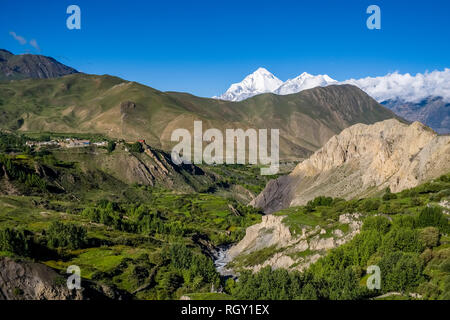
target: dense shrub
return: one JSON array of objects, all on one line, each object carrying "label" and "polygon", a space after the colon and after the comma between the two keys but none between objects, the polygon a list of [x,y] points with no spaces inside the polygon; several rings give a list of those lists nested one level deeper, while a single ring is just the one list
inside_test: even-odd
[{"label": "dense shrub", "polygon": [[303,276],[297,272],[289,272],[283,269],[272,270],[271,267],[267,267],[255,274],[253,274],[249,271],[242,272],[238,282],[233,290],[233,295],[238,299],[254,300],[263,299],[273,300],[294,299],[304,298],[313,299],[317,297],[315,288],[311,285],[307,287],[303,295],[302,296]]},{"label": "dense shrub", "polygon": [[353,242],[349,243],[346,249],[346,254],[351,257],[352,261],[352,265],[366,266],[371,256],[376,253],[382,241],[382,237],[383,233],[377,230],[369,230],[363,231],[355,237]]},{"label": "dense shrub", "polygon": [[417,218],[417,223],[419,227],[426,227],[430,226],[439,228],[439,230],[445,233],[449,233],[450,229],[448,218],[443,214],[442,208],[438,207],[424,207],[420,212]]},{"label": "dense shrub", "polygon": [[413,229],[418,227],[417,223],[417,219],[413,216],[409,215],[398,215],[393,218],[393,226],[397,228],[404,228]]},{"label": "dense shrub", "polygon": [[434,227],[426,227],[420,231],[420,238],[426,247],[427,247],[431,248],[436,246],[439,244],[440,234],[438,229]]},{"label": "dense shrub", "polygon": [[29,251],[29,247],[27,239],[23,230],[6,228],[0,230],[0,251],[6,251],[20,255],[27,255]]},{"label": "dense shrub", "polygon": [[319,196],[314,199],[309,201],[308,200],[308,205],[311,205],[312,207],[323,206],[330,206],[333,202],[333,197]]},{"label": "dense shrub", "polygon": [[379,264],[382,280],[381,282],[383,291],[399,291],[403,292],[407,290],[412,290],[421,283],[425,279],[422,273],[424,267],[423,262],[416,253],[406,253],[398,251],[393,252],[389,252],[385,254]]},{"label": "dense shrub", "polygon": [[87,239],[86,237],[87,233],[85,228],[74,224],[69,223],[65,224],[57,221],[52,223],[49,228],[46,234],[49,247],[54,248],[60,248],[77,249],[83,247],[85,244]]},{"label": "dense shrub", "polygon": [[417,230],[407,229],[394,228],[382,239],[381,251],[385,253],[398,251],[409,252],[413,252],[418,253],[423,251],[424,246],[423,242],[419,238],[419,234]]},{"label": "dense shrub", "polygon": [[165,272],[160,281],[162,283],[166,282],[171,285],[169,286],[171,289],[164,293],[169,296],[174,292],[175,285],[177,288],[183,285],[195,290],[203,286],[214,284],[217,288],[220,282],[220,278],[211,259],[208,258],[202,254],[194,252],[183,244],[175,243],[163,249],[160,259],[167,262]]},{"label": "dense shrub", "polygon": [[2,132],[0,132],[0,152],[20,151],[24,151],[26,148],[25,143],[26,141],[24,137],[20,135],[10,134]]},{"label": "dense shrub", "polygon": [[362,228],[363,232],[365,230],[375,230],[383,234],[387,233],[389,231],[391,223],[390,222],[388,218],[384,216],[372,216],[365,219]]},{"label": "dense shrub", "polygon": [[144,150],[142,144],[140,142],[137,142],[133,143],[130,147],[130,151],[133,152],[138,153],[142,153]]},{"label": "dense shrub", "polygon": [[364,211],[365,212],[375,211],[379,209],[381,203],[379,199],[369,199],[371,198],[361,201],[361,202],[359,205],[360,210]]},{"label": "dense shrub", "polygon": [[116,147],[116,143],[113,141],[109,141],[106,148],[109,153],[113,152],[114,151]]},{"label": "dense shrub", "polygon": [[390,188],[388,187],[385,191],[385,192],[382,198],[383,201],[388,201],[394,199],[398,198],[397,197],[397,195],[392,193],[391,192]]},{"label": "dense shrub", "polygon": [[18,180],[19,182],[23,183],[28,187],[32,188],[36,188],[44,192],[47,188],[47,183],[41,178],[36,174],[29,169],[18,164],[8,157],[0,154],[0,168],[4,167],[8,176],[14,180]]}]

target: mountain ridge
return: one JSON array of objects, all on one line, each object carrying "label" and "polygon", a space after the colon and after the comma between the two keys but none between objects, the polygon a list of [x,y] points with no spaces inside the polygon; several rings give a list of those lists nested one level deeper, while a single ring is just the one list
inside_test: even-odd
[{"label": "mountain ridge", "polygon": [[400,116],[410,121],[419,121],[429,126],[438,133],[442,134],[446,134],[450,133],[450,102],[446,102],[442,97],[428,97],[418,102],[409,102],[402,100],[387,100],[382,102],[381,104],[393,111]]},{"label": "mountain ridge", "polygon": [[266,93],[241,102],[233,102],[197,97],[186,93],[164,92],[133,82],[129,82],[116,77],[89,75],[79,73],[53,79],[27,80],[0,83],[0,106],[3,117],[0,121],[1,128],[30,132],[101,133],[113,138],[120,138],[132,140],[144,139],[152,146],[166,150],[170,150],[174,144],[170,140],[171,134],[175,128],[185,128],[192,131],[194,120],[202,120],[204,128],[215,128],[222,129],[231,128],[280,129],[280,157],[288,159],[304,158],[324,144],[329,138],[343,129],[358,122],[369,123],[396,117],[394,113],[383,107],[358,88],[350,85],[321,87],[303,91],[297,94],[282,96]]},{"label": "mountain ridge", "polygon": [[418,73],[414,76],[409,74],[390,73],[384,76],[376,77],[367,77],[359,79],[352,79],[341,81],[334,80],[327,75],[312,75],[305,72],[295,78],[286,80],[275,90],[268,87],[260,86],[257,90],[253,88],[248,88],[245,80],[231,86],[222,96],[212,98],[235,101],[242,101],[256,95],[269,92],[280,95],[286,95],[300,92],[307,89],[335,84],[350,84],[358,87],[380,103],[393,111],[398,115],[410,121],[420,121],[429,126],[439,133],[450,133],[450,69],[445,67],[444,71],[427,72],[423,74]]},{"label": "mountain ridge", "polygon": [[289,79],[282,84],[278,89],[276,89],[274,93],[282,95],[285,94],[290,94],[299,92],[304,90],[313,88],[319,86],[326,86],[332,84],[336,84],[339,82],[326,75],[319,75],[315,76],[304,72],[302,74],[292,79]]},{"label": "mountain ridge", "polygon": [[269,213],[292,206],[303,205],[316,197],[325,195],[337,198],[351,199],[357,197],[366,196],[388,188],[394,192],[398,192],[450,171],[450,136],[439,136],[432,130],[419,122],[415,122],[409,125],[401,123],[393,118],[370,125],[357,124],[345,129],[339,134],[332,137],[325,145],[306,160],[298,164],[296,168],[288,175],[269,182],[266,187],[251,204]]},{"label": "mountain ridge", "polygon": [[78,71],[61,63],[54,59],[55,58],[40,55],[26,54],[15,55],[7,50],[3,49],[0,49],[0,81],[5,80],[17,80],[30,78],[37,79],[61,77],[69,74],[78,73]]},{"label": "mountain ridge", "polygon": [[[444,101],[450,102],[450,69],[446,68],[442,71],[435,70],[434,72],[418,73],[414,76],[408,73],[402,74],[396,72],[390,73],[384,76],[372,77],[368,77],[357,79],[351,79],[340,81],[333,79],[326,74],[311,75],[305,72],[294,78],[282,81],[280,86],[274,89],[267,87],[262,87],[257,90],[248,90],[254,92],[245,92],[247,83],[246,79],[256,73],[263,68],[260,68],[248,76],[242,81],[234,84],[222,95],[214,98],[236,101],[240,101],[249,98],[249,94],[255,95],[263,93],[270,92],[281,95],[302,92],[300,91],[318,86],[326,86],[330,84],[351,84],[358,87],[367,93],[379,102],[398,99],[408,102],[418,102],[429,97],[442,97]],[[239,91],[234,90],[242,87],[246,94],[241,96]],[[264,71],[279,80],[271,73],[266,68]],[[311,84],[304,85],[304,81],[309,81]]]}]

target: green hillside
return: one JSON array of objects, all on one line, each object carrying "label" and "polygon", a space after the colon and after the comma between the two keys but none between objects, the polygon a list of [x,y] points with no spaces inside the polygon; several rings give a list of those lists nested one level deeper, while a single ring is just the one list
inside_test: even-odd
[{"label": "green hillside", "polygon": [[[238,283],[230,280],[228,284],[229,292],[234,298],[254,300],[261,299],[296,299],[349,300],[398,298],[403,299],[450,299],[450,227],[448,205],[450,197],[450,173],[413,188],[397,193],[392,193],[388,190],[377,197],[357,199],[348,201],[321,196],[311,201],[305,206],[294,207],[275,213],[285,217],[283,221],[294,233],[299,233],[306,226],[325,228],[333,224],[339,223],[339,215],[349,213],[358,213],[364,216],[361,231],[349,242],[327,251],[325,255],[302,272],[279,269],[273,270],[268,266],[253,274],[249,271],[242,271]],[[233,262],[241,267],[260,263],[273,257],[280,249],[270,247],[250,253]],[[370,274],[366,271],[373,265],[380,267],[380,289],[368,290],[367,283]],[[333,236],[329,231],[320,236],[325,239]],[[302,255],[312,255],[313,253],[306,251]]]},{"label": "green hillside", "polygon": [[[119,149],[109,153],[85,149],[48,152],[31,150],[23,146],[24,137],[13,135],[2,135],[0,148],[0,259],[31,260],[47,265],[63,276],[69,265],[80,265],[83,280],[107,285],[138,299],[177,299],[186,295],[196,299],[365,299],[398,292],[406,299],[411,294],[426,299],[449,299],[449,230],[448,213],[438,205],[449,200],[450,177],[446,175],[417,187],[394,194],[388,191],[374,198],[347,200],[320,197],[302,207],[291,208],[276,214],[287,215],[284,221],[294,233],[306,225],[323,227],[346,212],[358,212],[364,214],[365,218],[361,233],[348,243],[333,249],[303,273],[266,268],[254,275],[244,271],[237,282],[221,277],[215,269],[211,258],[218,246],[235,243],[243,237],[247,227],[261,221],[261,212],[222,195],[213,188],[200,192],[177,191],[164,188],[162,183],[152,186],[124,182],[92,159],[95,153],[104,161],[122,157],[125,151]],[[252,171],[238,166],[223,166],[210,169],[215,175],[216,187],[226,189],[226,184],[253,183],[253,188],[261,188],[265,183],[250,175]],[[381,290],[369,291],[365,286],[367,265],[380,265],[383,280]],[[254,263],[272,256],[276,251],[267,250],[248,257],[245,263]],[[224,293],[209,294],[212,283],[215,288],[223,287]],[[169,175],[165,179],[180,179],[182,175]],[[191,182],[194,190],[196,179],[203,177],[194,175]],[[144,157],[144,153],[135,156]],[[185,180],[186,186],[192,186]]]},{"label": "green hillside", "polygon": [[[152,149],[154,159],[146,148],[142,153],[126,152],[118,146],[112,153],[100,148],[78,148],[63,150],[34,150],[24,146],[25,137],[1,133],[0,141],[0,263],[4,257],[25,259],[42,263],[56,270],[62,275],[70,264],[80,265],[83,281],[90,280],[127,292],[135,298],[148,299],[160,299],[177,298],[184,293],[209,292],[211,284],[219,286],[221,281],[210,258],[217,246],[235,242],[242,238],[246,227],[261,220],[261,213],[256,209],[243,205],[232,199],[214,194],[217,186],[227,190],[232,182],[221,177],[216,173],[210,175],[197,167],[171,167],[169,160],[165,161],[163,152]],[[120,168],[124,156],[127,162],[137,161],[148,168],[148,172],[154,174],[154,181],[146,185],[128,180],[134,176],[126,176]],[[166,174],[159,176],[152,166],[158,166],[156,157],[163,166],[159,168]],[[227,172],[234,169],[224,167]]]}]

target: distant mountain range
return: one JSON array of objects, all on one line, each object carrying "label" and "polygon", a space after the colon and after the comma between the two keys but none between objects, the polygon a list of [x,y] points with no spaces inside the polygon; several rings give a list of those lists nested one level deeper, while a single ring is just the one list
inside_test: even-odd
[{"label": "distant mountain range", "polygon": [[78,71],[70,67],[64,65],[52,58],[40,55],[26,54],[16,55],[4,49],[0,49],[0,81],[5,80],[17,80],[29,78],[53,78],[75,73],[79,72]]},{"label": "distant mountain range", "polygon": [[358,79],[351,79],[343,81],[338,81],[333,79],[327,75],[312,75],[305,72],[298,76],[283,82],[271,73],[266,68],[259,68],[254,72],[243,79],[243,81],[231,85],[229,89],[223,94],[214,98],[233,101],[240,101],[252,96],[263,93],[271,92],[277,94],[283,95],[295,93],[318,86],[326,86],[332,84],[352,84],[358,87],[367,93],[379,102],[390,100],[399,100],[409,102],[418,102],[430,97],[442,97],[444,101],[450,102],[450,69],[447,68],[443,71],[435,71],[423,74],[418,73],[414,76],[407,74],[392,73],[382,77],[369,77]]},{"label": "distant mountain range", "polygon": [[336,84],[339,82],[326,75],[320,75],[314,76],[305,72],[293,79],[290,79],[284,82],[279,79],[266,69],[261,67],[251,74],[245,77],[243,81],[231,85],[229,89],[222,95],[213,97],[217,99],[233,101],[241,101],[253,96],[263,93],[273,93],[283,95],[295,93],[318,86],[326,86],[330,84]]},{"label": "distant mountain range", "polygon": [[353,84],[367,93],[373,98],[406,119],[412,121],[420,121],[429,126],[440,133],[450,133],[450,111],[449,107],[450,99],[450,69],[447,68],[443,71],[435,71],[428,73],[415,75],[394,73],[389,74],[383,77],[368,77],[360,79],[351,79],[339,82],[326,75],[312,75],[305,72],[299,76],[283,82],[267,70],[263,68],[259,68],[239,83],[232,84],[224,94],[214,98],[233,101],[241,101],[258,94],[270,92],[281,95],[288,95],[319,86],[327,86],[333,84]]},{"label": "distant mountain range", "polygon": [[[235,101],[241,101],[263,93],[273,93],[279,95],[288,95],[316,87],[322,87],[337,84],[353,84],[367,93],[373,98],[405,119],[411,121],[420,121],[429,126],[439,133],[450,133],[450,69],[415,75],[393,73],[382,77],[354,79],[339,82],[326,75],[312,75],[305,72],[298,76],[284,82],[264,68],[259,68],[239,83],[232,84],[226,92],[218,97],[212,97],[220,100]],[[17,80],[31,78],[55,78],[71,74],[78,73],[78,71],[61,63],[50,57],[28,54],[15,55],[5,49],[0,49],[0,81]]]},{"label": "distant mountain range", "polygon": [[446,101],[441,97],[429,97],[418,102],[409,102],[402,100],[387,100],[382,102],[381,104],[392,110],[398,115],[410,121],[419,121],[429,126],[439,133],[443,134],[450,133],[450,102]]},{"label": "distant mountain range", "polygon": [[281,95],[296,93],[301,91],[319,86],[326,86],[332,84],[337,84],[338,82],[326,75],[320,75],[314,76],[304,72],[299,76],[293,79],[289,79],[276,89],[274,93]]},{"label": "distant mountain range", "polygon": [[191,128],[194,119],[204,120],[205,127],[226,128],[280,128],[280,144],[281,156],[285,159],[305,158],[320,147],[331,137],[347,127],[356,123],[371,123],[395,117],[393,113],[384,108],[356,87],[360,87],[398,115],[410,121],[420,121],[430,126],[440,133],[448,133],[450,128],[448,82],[444,81],[450,75],[450,69],[415,76],[392,74],[385,77],[369,78],[339,82],[326,75],[312,75],[304,73],[297,77],[283,82],[264,68],[260,68],[237,84],[233,84],[227,92],[218,99],[199,98],[188,94],[172,92],[163,92],[132,82],[128,82],[115,77],[86,75],[62,64],[51,58],[32,54],[15,55],[5,50],[0,50],[0,80],[17,80],[27,78],[57,78],[45,82],[29,80],[18,82],[7,81],[0,85],[0,127],[28,131],[79,132],[100,133],[113,137],[131,139],[146,139],[151,145],[167,150],[171,147],[170,134],[174,128]]}]

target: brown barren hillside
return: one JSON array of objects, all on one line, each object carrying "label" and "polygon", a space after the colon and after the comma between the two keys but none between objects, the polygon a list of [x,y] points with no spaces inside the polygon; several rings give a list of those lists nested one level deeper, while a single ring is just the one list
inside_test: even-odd
[{"label": "brown barren hillside", "polygon": [[394,113],[383,107],[358,88],[350,85],[319,87],[291,95],[279,96],[272,94],[264,94],[239,102],[231,102],[197,97],[186,93],[162,92],[134,82],[129,82],[116,77],[89,75],[79,73],[53,79],[25,80],[0,83],[0,128],[27,132],[98,133],[111,137],[129,140],[145,139],[148,144],[169,151],[173,144],[170,140],[171,133],[178,128],[192,129],[194,120],[203,120],[203,130],[213,127],[220,130],[240,128],[271,129],[280,129],[280,159],[293,160],[307,157],[324,144],[331,137],[347,127],[357,123],[371,123],[396,117]]}]

